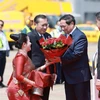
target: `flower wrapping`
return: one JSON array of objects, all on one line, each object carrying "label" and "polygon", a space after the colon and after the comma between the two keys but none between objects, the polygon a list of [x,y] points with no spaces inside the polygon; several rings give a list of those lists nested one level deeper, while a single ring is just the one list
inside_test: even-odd
[{"label": "flower wrapping", "polygon": [[53,61],[54,58],[62,56],[66,50],[67,50],[72,43],[72,37],[70,36],[69,35],[67,39],[66,36],[62,35],[61,35],[57,38],[51,38],[44,40],[42,37],[39,41],[39,43],[41,47],[41,51],[43,52],[45,56],[48,61]]}]

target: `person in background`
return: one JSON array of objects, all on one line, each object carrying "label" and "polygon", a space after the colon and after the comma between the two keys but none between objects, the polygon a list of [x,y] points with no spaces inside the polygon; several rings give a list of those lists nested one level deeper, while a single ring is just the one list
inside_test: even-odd
[{"label": "person in background", "polygon": [[20,31],[25,34],[26,34],[32,31],[33,20],[30,16],[26,21],[26,24],[23,30]]},{"label": "person in background", "polygon": [[5,86],[3,83],[3,77],[6,64],[6,56],[9,56],[10,47],[9,46],[6,36],[5,32],[2,30],[4,25],[4,21],[2,20],[0,20],[0,88],[6,87]]},{"label": "person in background", "polygon": [[[96,86],[97,90],[100,90],[100,38],[99,36],[98,45],[98,54],[97,67],[97,75]],[[96,15],[96,23],[99,30],[100,30],[100,12],[97,12]]]},{"label": "person in background", "polygon": [[56,23],[55,28],[54,30],[50,32],[51,36],[57,38],[62,34],[64,34],[64,33],[61,28],[60,25],[59,19]]},{"label": "person in background", "polygon": [[64,82],[65,88],[66,100],[91,100],[90,85],[91,74],[89,66],[89,62],[87,52],[87,48],[88,44],[87,39],[84,33],[79,30],[75,25],[75,20],[74,16],[70,15],[72,14],[67,14],[63,16],[62,16],[59,21],[60,21],[60,25],[62,29],[65,33],[66,35],[66,39],[69,36],[71,36],[73,40],[72,44],[71,45],[63,55],[61,58],[62,64],[63,78],[65,82],[65,84]]},{"label": "person in background", "polygon": [[[60,22],[59,19],[56,23],[55,28],[54,30],[50,32],[51,36],[55,38],[57,38],[62,34],[64,34],[64,30],[63,32],[60,26]],[[57,73],[57,78],[55,84],[60,84],[61,82],[61,63],[56,63]]]},{"label": "person in background", "polygon": [[[45,61],[45,57],[43,53],[40,49],[40,47],[37,42],[40,40],[38,39],[45,38],[43,39],[51,38],[51,35],[46,32],[46,31],[48,27],[48,20],[46,16],[41,14],[36,16],[35,15],[34,21],[35,29],[33,29],[33,31],[29,33],[28,34],[28,35],[30,39],[30,41],[32,45],[31,46],[32,48],[30,52],[28,52],[29,57],[31,58],[33,63],[34,63],[35,67],[36,68],[40,69],[38,68],[43,65],[44,65]],[[49,97],[50,87],[45,87],[47,88],[44,88],[42,100],[49,100]],[[52,65],[50,66],[45,70],[41,71],[43,72],[51,74],[54,73],[54,70]]]}]

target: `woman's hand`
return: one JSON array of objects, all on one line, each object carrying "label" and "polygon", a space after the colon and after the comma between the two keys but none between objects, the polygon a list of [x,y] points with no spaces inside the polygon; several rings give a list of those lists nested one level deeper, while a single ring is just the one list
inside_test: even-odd
[{"label": "woman's hand", "polygon": [[46,59],[45,62],[46,60],[45,64],[36,69],[36,70],[41,71],[42,71],[47,67],[52,64],[54,64],[54,62],[51,62]]},{"label": "woman's hand", "polygon": [[98,79],[97,78],[96,85],[97,90],[100,90],[100,79]]},{"label": "woman's hand", "polygon": [[32,86],[35,86],[35,82],[27,78],[24,78],[23,81],[28,84]]},{"label": "woman's hand", "polygon": [[44,65],[39,67],[40,68],[38,68],[35,70],[41,71],[45,70],[44,69],[52,64],[56,63],[61,62],[61,61],[60,57],[55,57],[49,60],[46,59],[45,61],[46,61]]},{"label": "woman's hand", "polygon": [[50,61],[49,61],[46,59],[45,58],[46,63],[45,61],[45,66],[49,66],[50,65],[54,63]]}]

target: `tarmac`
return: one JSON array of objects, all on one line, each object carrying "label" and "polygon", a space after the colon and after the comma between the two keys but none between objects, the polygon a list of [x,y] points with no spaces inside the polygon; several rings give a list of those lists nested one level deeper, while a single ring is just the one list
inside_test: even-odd
[{"label": "tarmac", "polygon": [[[58,84],[53,86],[53,91],[52,88],[50,92],[50,96],[49,100],[66,100],[65,97],[64,84]],[[4,84],[6,85],[9,79],[12,72],[12,60],[14,57],[17,51],[18,50],[15,50],[10,52],[10,56],[8,58],[7,56],[7,60],[4,76]],[[92,43],[88,45],[90,46],[89,47],[88,51],[89,55],[89,59],[92,61],[93,54],[94,54],[96,50],[97,52],[97,43]],[[0,100],[8,100],[6,90],[8,88],[0,88]],[[92,99],[90,100],[96,100],[94,99],[93,98],[93,83],[94,85],[93,80],[92,78],[91,83],[91,97]]]}]

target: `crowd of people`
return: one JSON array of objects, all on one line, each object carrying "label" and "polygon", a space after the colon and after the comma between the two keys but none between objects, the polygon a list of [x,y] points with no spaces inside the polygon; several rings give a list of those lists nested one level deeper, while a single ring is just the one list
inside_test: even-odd
[{"label": "crowd of people", "polygon": [[[53,75],[52,80],[57,82],[55,82],[55,84],[59,84],[64,83],[65,92],[66,100],[91,100],[91,96],[90,81],[92,78],[89,65],[88,52],[87,54],[88,44],[87,38],[83,32],[79,30],[76,26],[76,21],[74,16],[70,14],[63,15],[57,22],[57,24],[55,28],[50,34],[46,32],[49,25],[47,16],[42,14],[40,14],[36,16],[35,17],[32,21],[32,18],[21,32],[20,34],[12,34],[10,37],[14,40],[16,44],[15,45],[18,49],[18,51],[15,57],[12,62],[13,66],[13,71],[10,79],[9,80],[7,87],[7,93],[9,100],[49,100],[50,89],[51,85],[43,86],[44,87],[38,85],[35,80],[31,79],[29,75],[33,75],[33,77],[37,77],[33,73],[34,70],[38,72],[38,71],[41,72],[46,75],[49,74],[49,75]],[[42,38],[47,39],[53,37],[58,38],[61,34],[67,37],[65,38],[71,37],[73,41],[69,48],[68,48],[62,56],[55,59],[54,60],[52,64],[52,62],[47,61],[45,57],[43,52],[41,51],[40,46],[37,42],[38,41]],[[9,56],[9,47],[5,34],[2,30],[4,23],[1,19],[0,21],[0,88],[4,87],[6,86],[2,83],[3,81],[3,75],[5,67],[6,60],[6,56]],[[99,44],[98,46],[98,79],[96,83],[96,87],[99,91],[100,89],[100,83],[99,76],[100,78],[99,57]],[[100,12],[96,14],[96,19],[98,28],[100,29]],[[31,26],[34,24],[35,28],[33,30]],[[56,65],[56,72],[55,69],[54,62]],[[57,75],[57,80],[56,77],[56,73]]]}]

